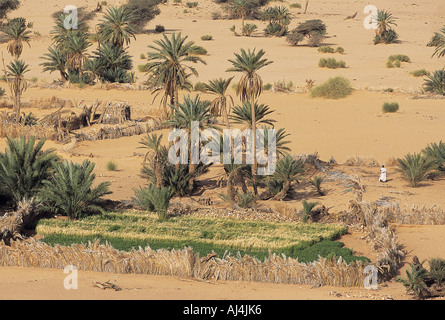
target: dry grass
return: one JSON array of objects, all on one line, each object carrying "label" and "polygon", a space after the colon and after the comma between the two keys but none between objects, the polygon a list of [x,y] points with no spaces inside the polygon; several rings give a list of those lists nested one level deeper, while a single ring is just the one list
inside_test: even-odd
[{"label": "dry grass", "polygon": [[355,156],[351,156],[349,157],[345,160],[344,165],[349,166],[361,166],[372,167],[376,167],[380,166],[379,162],[372,156],[361,156],[357,155]]},{"label": "dry grass", "polygon": [[269,283],[323,285],[354,287],[362,286],[365,277],[363,263],[359,261],[348,264],[341,259],[330,259],[320,258],[316,261],[308,264],[300,263],[295,259],[272,254],[263,262],[248,256],[241,257],[225,256],[220,259],[211,255],[201,258],[188,247],[181,250],[153,250],[149,247],[136,249],[130,252],[118,251],[108,244],[102,245],[97,242],[85,244],[78,244],[67,247],[58,245],[52,246],[31,239],[27,241],[11,241],[10,247],[0,243],[0,266],[12,266],[61,269],[68,265],[73,265],[79,270],[126,274],[138,274],[171,275],[181,277],[193,277],[205,280],[220,280],[249,281]]}]

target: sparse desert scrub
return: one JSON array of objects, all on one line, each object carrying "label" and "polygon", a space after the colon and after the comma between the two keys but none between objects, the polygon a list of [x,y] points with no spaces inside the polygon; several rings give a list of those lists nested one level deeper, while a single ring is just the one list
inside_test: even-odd
[{"label": "sparse desert scrub", "polygon": [[160,12],[158,7],[159,1],[157,0],[130,0],[124,5],[128,9],[133,18],[133,27],[137,33],[142,33],[148,22],[154,19]]},{"label": "sparse desert scrub", "polygon": [[417,69],[419,70],[415,70],[409,73],[414,77],[430,76],[430,72],[424,69]]},{"label": "sparse desert scrub", "polygon": [[288,81],[282,80],[280,81],[274,82],[273,86],[273,90],[276,92],[292,92],[295,88],[295,87],[292,81]]},{"label": "sparse desert scrub", "polygon": [[213,36],[211,35],[203,35],[202,37],[201,35],[201,40],[204,41],[208,41],[213,40]]},{"label": "sparse desert scrub", "polygon": [[432,75],[428,76],[425,80],[423,86],[425,91],[428,92],[434,93],[440,95],[445,95],[445,69],[441,70],[439,70],[435,71]]},{"label": "sparse desert scrub", "polygon": [[380,166],[379,162],[372,156],[363,156],[358,155],[354,156],[350,156],[345,160],[344,165],[349,166],[359,166],[372,167],[376,167]]},{"label": "sparse desert scrub", "polygon": [[320,53],[335,53],[335,49],[333,47],[329,46],[322,46],[318,47],[317,51]]},{"label": "sparse desert scrub", "polygon": [[290,6],[288,7],[293,8],[301,8],[301,4],[299,3],[292,3],[288,5]]},{"label": "sparse desert scrub", "polygon": [[112,160],[111,160],[107,162],[106,167],[108,171],[115,171],[117,170],[117,166],[118,166],[116,162]]},{"label": "sparse desert scrub", "polygon": [[382,112],[385,113],[394,113],[398,111],[399,109],[399,104],[396,102],[385,102],[382,107]]},{"label": "sparse desert scrub", "polygon": [[349,81],[343,77],[334,77],[336,78],[331,78],[322,84],[312,89],[311,93],[311,97],[315,98],[316,97],[321,97],[329,99],[335,99],[344,98],[352,93],[352,88]]},{"label": "sparse desert scrub", "polygon": [[410,63],[411,62],[410,58],[406,55],[402,54],[395,54],[397,55],[392,55],[388,57],[386,64],[387,69],[388,68],[392,68],[396,67],[399,68],[401,67],[401,63],[404,62]]},{"label": "sparse desert scrub", "polygon": [[154,31],[157,33],[161,33],[165,32],[165,27],[162,25],[156,25]]},{"label": "sparse desert scrub", "polygon": [[320,20],[316,19],[314,20],[308,20],[301,24],[297,27],[289,32],[286,39],[291,45],[296,46],[302,41],[306,38],[308,39],[308,45],[312,47],[318,47],[322,42],[323,38],[326,33],[326,25]]},{"label": "sparse desert scrub", "polygon": [[321,58],[319,61],[318,66],[322,68],[336,69],[339,68],[346,68],[346,63],[343,61],[337,61],[336,59],[332,58]]}]

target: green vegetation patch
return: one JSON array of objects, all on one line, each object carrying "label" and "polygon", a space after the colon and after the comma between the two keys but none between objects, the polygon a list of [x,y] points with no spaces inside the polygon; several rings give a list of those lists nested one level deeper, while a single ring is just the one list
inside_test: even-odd
[{"label": "green vegetation patch", "polygon": [[[128,251],[134,248],[149,246],[153,249],[182,249],[186,246],[190,246],[202,256],[214,251],[221,257],[229,252],[233,254],[247,254],[262,259],[268,256],[269,251],[280,254],[309,261],[313,257],[333,255],[342,257],[347,261],[366,258],[353,256],[352,251],[333,241],[347,232],[347,227],[335,224],[325,224],[284,223],[260,221],[244,221],[228,218],[218,218],[190,216],[173,217],[167,220],[160,221],[155,214],[125,211],[127,212],[109,212],[74,221],[57,219],[41,220],[36,229],[38,234],[43,237],[42,241],[52,245],[56,244],[69,245],[76,243],[85,243],[98,239],[103,243],[108,242],[116,249]],[[313,246],[322,242],[321,246]]]}]

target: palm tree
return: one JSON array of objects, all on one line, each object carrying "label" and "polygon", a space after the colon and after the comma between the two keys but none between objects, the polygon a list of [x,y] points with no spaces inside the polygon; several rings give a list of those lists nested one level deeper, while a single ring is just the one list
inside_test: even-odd
[{"label": "palm tree", "polygon": [[166,125],[185,130],[188,135],[189,157],[189,175],[190,173],[189,187],[190,191],[194,187],[196,163],[194,163],[197,159],[192,159],[191,151],[195,147],[191,145],[192,141],[191,142],[192,127],[193,123],[198,123],[198,130],[201,131],[210,128],[217,129],[215,125],[210,124],[210,120],[213,118],[210,112],[210,101],[201,101],[198,94],[193,100],[190,96],[185,96],[183,103],[178,103],[178,106],[170,105],[170,107],[175,110],[170,117],[170,119],[165,122]]},{"label": "palm tree", "polygon": [[66,16],[62,14],[58,16],[57,17],[55,21],[55,25],[53,29],[50,33],[52,34],[52,39],[55,45],[61,49],[61,47],[66,40],[69,33],[80,32],[86,35],[87,35],[88,31],[88,27],[82,19],[79,19],[77,25],[77,29],[70,28],[66,28],[65,24],[65,20]]},{"label": "palm tree", "polygon": [[424,86],[426,92],[430,92],[435,93],[441,95],[445,95],[445,70],[435,70],[433,74],[428,76],[424,81],[423,87]]},{"label": "palm tree", "polygon": [[61,52],[57,46],[53,46],[48,48],[49,53],[43,54],[45,55],[41,58],[47,61],[42,63],[39,65],[43,66],[43,71],[45,72],[49,71],[50,73],[55,72],[59,72],[61,77],[61,82],[66,82],[68,78],[66,71],[66,62],[67,64],[66,56]]},{"label": "palm tree", "polygon": [[[246,53],[245,49],[241,49],[241,54],[235,54],[235,60],[229,60],[232,64],[234,66],[226,71],[231,72],[241,72],[243,75],[238,84],[236,92],[242,102],[249,102],[251,107],[252,120],[253,140],[254,155],[256,155],[256,123],[254,107],[255,109],[255,100],[258,98],[262,91],[263,81],[257,72],[262,68],[272,63],[273,62],[263,58],[265,53],[262,49],[257,53],[249,49]],[[256,177],[257,167],[257,161],[255,156],[252,168],[252,175],[254,191],[255,195],[257,195]]]},{"label": "palm tree", "polygon": [[7,47],[8,52],[16,59],[19,59],[21,54],[23,50],[23,42],[27,43],[30,47],[30,37],[31,31],[27,30],[26,20],[22,18],[18,18],[8,25],[2,30],[6,34],[6,38],[9,40]]},{"label": "palm tree", "polygon": [[132,38],[136,39],[135,35],[136,33],[133,16],[128,8],[123,6],[124,7],[113,7],[109,8],[100,23],[98,34],[100,43],[108,43],[112,45],[112,46],[116,46],[122,49],[124,47],[124,43],[128,46]]},{"label": "palm tree", "polygon": [[169,39],[164,33],[163,39],[155,41],[156,46],[152,45],[148,46],[155,51],[148,53],[146,69],[149,75],[149,82],[154,90],[158,91],[160,87],[165,92],[161,102],[164,106],[164,116],[168,116],[167,103],[167,99],[170,98],[170,104],[174,105],[178,108],[178,93],[179,89],[187,86],[188,79],[191,74],[196,76],[199,74],[194,67],[186,65],[187,62],[195,63],[199,63],[207,64],[204,60],[198,56],[192,54],[194,50],[194,42],[190,41],[186,42],[188,36],[182,37],[180,32],[177,36],[174,32]]},{"label": "palm tree", "polygon": [[303,219],[302,219],[304,223],[308,223],[307,222],[314,207],[316,207],[318,204],[318,202],[308,202],[305,200],[302,201],[303,207]]},{"label": "palm tree", "polygon": [[231,5],[231,8],[234,13],[242,20],[242,25],[241,29],[244,32],[245,23],[244,25],[245,18],[252,4],[250,0],[234,0]]},{"label": "palm tree", "polygon": [[408,293],[413,292],[417,299],[421,299],[425,297],[428,293],[428,289],[425,283],[426,277],[427,279],[428,274],[427,270],[420,264],[410,264],[411,270],[406,269],[406,273],[407,279],[400,277],[401,276],[396,277],[396,281],[401,282],[405,287]]},{"label": "palm tree", "polygon": [[156,180],[156,187],[160,190],[163,186],[163,176],[162,178],[163,167],[162,154],[165,154],[165,146],[161,146],[161,141],[163,136],[162,134],[158,135],[154,133],[152,134],[147,134],[144,140],[139,143],[144,146],[140,148],[145,148],[149,149],[144,159],[144,165],[148,155],[151,154],[153,158],[154,164],[154,168]]},{"label": "palm tree", "polygon": [[300,175],[304,170],[304,162],[301,160],[295,160],[291,155],[287,155],[278,161],[274,175],[273,175],[276,180],[283,181],[283,189],[273,197],[274,200],[282,200],[289,192],[293,182],[296,181],[298,182]]},{"label": "palm tree", "polygon": [[378,10],[377,15],[372,17],[377,22],[377,26],[376,33],[379,37],[382,37],[385,33],[391,29],[391,25],[397,25],[395,22],[396,18],[388,11],[382,10]]},{"label": "palm tree", "polygon": [[11,139],[7,137],[7,148],[4,153],[0,152],[0,189],[1,193],[10,197],[16,206],[21,201],[25,199],[29,200],[35,196],[38,189],[42,187],[43,180],[48,179],[52,168],[52,163],[58,159],[54,149],[50,149],[42,150],[45,140],[41,140],[36,143],[35,137],[26,138],[22,136],[17,139]]},{"label": "palm tree", "polygon": [[[278,159],[281,157],[286,155],[286,153],[290,151],[290,148],[284,145],[291,143],[289,142],[292,142],[288,140],[284,140],[291,134],[286,133],[285,128],[281,128],[276,131],[275,136],[275,145],[277,157]],[[269,130],[271,129],[266,126],[264,124],[262,127],[261,135],[259,135],[260,139],[262,139],[264,143],[264,151],[267,157],[268,153],[269,155],[269,150],[268,150],[270,139],[273,138],[269,136]]]},{"label": "palm tree", "polygon": [[88,60],[88,56],[87,51],[91,45],[84,33],[77,31],[79,32],[68,33],[65,41],[63,44],[63,49],[67,56],[67,65],[70,70],[75,71],[81,76],[83,71],[83,67]]},{"label": "palm tree", "polygon": [[429,173],[430,173],[437,168],[437,163],[435,159],[418,153],[413,154],[408,154],[401,158],[397,159],[398,165],[397,163],[398,169],[402,174],[404,178],[408,181],[413,188],[418,187],[420,182],[426,179]]},{"label": "palm tree", "polygon": [[254,103],[253,108],[249,102],[244,102],[241,106],[237,106],[233,107],[233,113],[228,117],[236,124],[240,124],[247,128],[252,129],[256,127],[261,124],[273,126],[275,120],[266,117],[274,112],[274,110],[270,110],[269,105]]},{"label": "palm tree", "polygon": [[[20,118],[21,96],[23,92],[27,90],[27,82],[25,78],[25,73],[30,71],[28,65],[22,60],[16,60],[11,62],[7,67],[6,75],[8,78],[8,84],[10,88],[14,103],[14,107],[13,111],[15,116],[16,122],[19,122]],[[12,77],[12,81],[9,81],[9,77]]]},{"label": "palm tree", "polygon": [[435,159],[439,169],[443,171],[445,170],[444,166],[445,162],[445,144],[442,140],[438,144],[436,143],[427,144],[429,145],[424,149],[422,151],[423,154],[432,158]]},{"label": "palm tree", "polygon": [[445,26],[439,31],[443,34],[437,33],[436,34],[438,35],[439,41],[440,44],[437,46],[433,54],[433,57],[437,55],[438,58],[443,57],[445,56]]},{"label": "palm tree", "polygon": [[227,177],[227,192],[229,199],[232,203],[236,201],[235,183],[238,182],[241,184],[242,189],[244,193],[248,192],[246,183],[245,182],[245,176],[248,174],[249,166],[245,164],[235,164],[233,157],[231,163],[224,163],[224,169],[226,173]]},{"label": "palm tree", "polygon": [[109,189],[110,182],[102,182],[93,188],[93,184],[96,176],[93,172],[95,165],[87,159],[81,164],[65,161],[62,163],[53,163],[54,172],[49,179],[42,181],[44,186],[39,194],[42,200],[44,210],[55,213],[62,213],[72,219],[78,219],[83,215],[92,212],[103,212],[103,209],[95,203],[101,197],[111,193]]},{"label": "palm tree", "polygon": [[229,86],[233,78],[232,77],[228,79],[223,79],[221,78],[209,81],[209,84],[204,84],[205,91],[217,96],[211,103],[210,108],[213,116],[217,116],[223,114],[224,120],[228,128],[230,128],[230,125],[228,115],[230,112],[230,106],[228,109],[228,100],[233,107],[234,102],[232,97],[226,93]]}]

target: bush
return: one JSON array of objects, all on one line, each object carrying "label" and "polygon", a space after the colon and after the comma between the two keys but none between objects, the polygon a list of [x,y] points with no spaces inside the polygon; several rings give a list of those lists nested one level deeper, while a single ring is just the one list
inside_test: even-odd
[{"label": "bush", "polygon": [[335,49],[329,46],[323,46],[319,47],[317,51],[321,53],[334,53],[335,51]]},{"label": "bush", "polygon": [[436,93],[437,94],[441,95],[445,95],[445,68],[444,70],[440,70],[436,71],[426,79],[423,86],[426,92]]},{"label": "bush", "polygon": [[295,46],[305,38],[309,39],[308,40],[308,45],[316,47],[321,43],[323,38],[326,33],[326,25],[320,20],[316,19],[314,20],[310,20],[306,21],[288,33],[286,40],[292,45]]},{"label": "bush", "polygon": [[264,90],[262,91],[268,91],[272,89],[273,85],[270,83],[266,83],[267,84],[264,84],[262,89]]},{"label": "bush", "polygon": [[110,182],[103,182],[93,188],[92,186],[96,176],[93,172],[95,165],[86,159],[82,164],[78,164],[66,161],[62,163],[54,163],[54,172],[48,180],[43,181],[44,186],[41,190],[39,194],[42,201],[42,210],[54,213],[60,213],[65,215],[72,219],[78,219],[88,214],[95,212],[103,212],[103,209],[98,206],[96,202],[100,197],[112,193],[108,190]]},{"label": "bush", "polygon": [[165,27],[162,25],[156,25],[154,31],[157,33],[161,33],[165,32]]},{"label": "bush", "polygon": [[398,111],[399,109],[399,104],[396,102],[385,102],[382,107],[383,114],[384,113],[394,113]]},{"label": "bush", "polygon": [[424,69],[417,69],[419,70],[412,71],[410,74],[415,77],[429,76],[430,74],[430,72]]},{"label": "bush", "polygon": [[293,3],[288,6],[291,8],[301,8],[301,4],[299,3]]},{"label": "bush", "polygon": [[168,218],[168,209],[170,201],[174,194],[174,192],[169,187],[164,187],[159,189],[151,185],[146,188],[134,189],[135,196],[133,199],[133,201],[144,209],[148,211],[152,211],[157,213],[159,220],[164,220]]},{"label": "bush", "polygon": [[161,0],[129,0],[125,6],[130,9],[131,12],[134,19],[133,23],[133,27],[135,28],[137,33],[142,33],[144,29],[148,22],[155,18],[160,12],[159,8],[157,7],[161,2]]},{"label": "bush", "polygon": [[201,46],[193,46],[191,54],[198,55],[205,55],[207,54],[207,50]]},{"label": "bush", "polygon": [[343,53],[345,52],[344,48],[340,47],[337,47],[336,49],[336,53],[344,54]]},{"label": "bush", "polygon": [[344,61],[338,61],[333,58],[327,58],[329,59],[323,58],[322,57],[319,61],[319,67],[324,68],[336,69],[339,68],[345,68],[346,66]]},{"label": "bush", "polygon": [[256,200],[255,196],[252,192],[248,191],[247,193],[237,193],[237,199],[238,205],[242,208],[252,208],[256,204]]},{"label": "bush", "polygon": [[113,161],[109,161],[108,163],[107,161],[106,167],[108,171],[116,171],[117,169],[117,163]]},{"label": "bush", "polygon": [[389,56],[386,63],[386,67],[389,68],[393,68],[395,67],[400,68],[402,62],[406,62],[410,63],[411,62],[409,57],[406,55],[400,54],[396,54],[398,55],[393,55]]},{"label": "bush", "polygon": [[194,8],[198,6],[198,2],[187,2],[186,4],[188,8]]},{"label": "bush", "polygon": [[302,201],[303,207],[303,212],[302,219],[304,223],[308,223],[307,222],[314,207],[318,205],[318,202],[308,202],[305,200]]},{"label": "bush", "polygon": [[435,33],[431,39],[427,44],[428,47],[437,47],[444,44],[445,43],[445,39],[440,33],[436,32]]},{"label": "bush", "polygon": [[281,37],[287,34],[288,33],[288,29],[287,26],[283,26],[278,23],[273,22],[269,24],[268,24],[266,28],[264,30],[264,34],[267,36],[272,36]]},{"label": "bush", "polygon": [[204,41],[208,41],[213,40],[213,39],[212,35],[203,35],[202,37],[201,35],[201,40]]},{"label": "bush", "polygon": [[49,178],[53,162],[59,160],[53,149],[43,150],[45,139],[36,143],[35,137],[26,138],[22,136],[17,139],[11,139],[7,137],[7,148],[4,153],[0,153],[0,194],[12,199],[15,205],[24,199],[29,200],[34,197],[43,185],[43,181]]},{"label": "bush", "polygon": [[375,35],[374,42],[375,45],[381,43],[389,44],[398,42],[398,34],[392,29],[390,29],[386,31],[380,36],[379,35]]},{"label": "bush", "polygon": [[311,97],[322,97],[330,99],[336,99],[343,98],[352,93],[352,88],[349,81],[342,77],[329,78],[325,83],[324,83],[314,88],[311,92]]},{"label": "bush", "polygon": [[0,19],[2,19],[6,17],[9,12],[15,10],[19,7],[20,3],[19,0],[0,0]]},{"label": "bush", "polygon": [[254,24],[247,23],[249,24],[245,24],[243,30],[242,29],[243,34],[247,36],[251,36],[257,29],[257,26]]},{"label": "bush", "polygon": [[283,81],[278,81],[273,84],[274,91],[279,92],[292,92],[294,89],[294,85],[292,81],[288,81],[282,80]]}]

